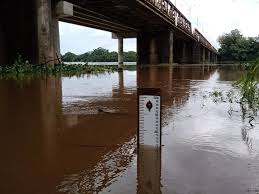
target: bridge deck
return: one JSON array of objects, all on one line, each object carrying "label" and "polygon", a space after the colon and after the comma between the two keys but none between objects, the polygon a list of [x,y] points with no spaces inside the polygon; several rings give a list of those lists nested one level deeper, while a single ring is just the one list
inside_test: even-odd
[{"label": "bridge deck", "polygon": [[216,50],[202,34],[196,29],[193,34],[191,23],[171,2],[170,0],[79,0],[66,0],[74,5],[74,16],[69,18],[61,18],[61,21],[67,22],[117,33],[129,33],[141,31],[156,32],[171,29],[173,30],[176,37],[179,37],[188,41],[199,41],[205,47],[214,52],[218,52]]},{"label": "bridge deck", "polygon": [[[160,4],[155,4],[150,1],[146,0],[83,0],[79,1],[73,0],[68,0],[69,2],[74,4],[74,12],[75,16],[71,18],[63,18],[60,20],[67,22],[83,25],[113,32],[117,33],[120,32],[127,32],[150,31],[148,32],[156,31],[160,31],[167,30],[171,28],[180,36],[190,39],[190,38],[194,40],[196,38],[192,35],[191,28],[191,24],[183,15],[179,10],[178,10],[171,4],[167,6],[168,11],[161,11],[164,9],[158,5]],[[178,25],[176,25],[176,14],[178,14]]]}]

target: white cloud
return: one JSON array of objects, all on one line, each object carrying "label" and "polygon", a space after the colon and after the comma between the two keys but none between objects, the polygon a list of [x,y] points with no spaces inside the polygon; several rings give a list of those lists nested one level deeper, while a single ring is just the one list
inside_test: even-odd
[{"label": "white cloud", "polygon": [[[239,29],[246,36],[257,36],[259,33],[259,27],[257,19],[259,18],[259,0],[170,0],[174,3],[177,2],[177,7],[181,10],[186,17],[190,19],[194,27],[197,27],[207,38],[214,46],[218,47],[217,38],[224,33],[227,33],[234,29]],[[64,23],[60,22],[60,32],[62,53],[70,51],[79,54],[92,50],[98,47],[103,47],[113,51],[117,51],[117,40],[111,40],[111,33],[84,27]],[[136,39],[130,39],[125,41],[125,51],[132,50],[136,50]]]}]

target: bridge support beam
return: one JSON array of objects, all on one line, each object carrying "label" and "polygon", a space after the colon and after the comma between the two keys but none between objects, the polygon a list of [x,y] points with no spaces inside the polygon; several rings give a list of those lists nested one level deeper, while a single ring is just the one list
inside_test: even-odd
[{"label": "bridge support beam", "polygon": [[37,0],[36,2],[37,14],[37,22],[38,54],[38,63],[41,64],[54,64],[58,62],[58,58],[60,57],[59,38],[58,20],[58,16],[56,14],[56,4],[52,3],[52,1],[50,0]]},{"label": "bridge support beam", "polygon": [[205,63],[208,64],[209,63],[208,58],[208,52],[209,52],[207,48],[205,48]]},{"label": "bridge support beam", "polygon": [[174,52],[173,51],[174,37],[173,32],[169,32],[169,64],[173,64],[174,60],[174,55],[173,54]]},{"label": "bridge support beam", "polygon": [[193,58],[192,63],[196,64],[200,64],[201,62],[201,51],[200,44],[197,42],[195,42],[192,49],[193,49],[192,54],[192,60]]},{"label": "bridge support beam", "polygon": [[158,54],[158,47],[157,43],[158,44],[157,40],[153,37],[150,39],[150,44],[149,51],[150,51],[149,55],[148,59],[149,57],[149,63],[152,64],[157,64],[159,63]]},{"label": "bridge support beam", "polygon": [[202,62],[203,64],[206,63],[206,50],[203,46],[202,48]]},{"label": "bridge support beam", "polygon": [[182,43],[181,57],[180,62],[180,63],[185,64],[188,62],[187,51],[188,53],[187,48],[187,44],[184,40]]},{"label": "bridge support beam", "polygon": [[214,64],[217,63],[217,54],[216,53],[212,53],[212,61]]},{"label": "bridge support beam", "polygon": [[208,63],[211,63],[211,53],[209,49],[208,52]]},{"label": "bridge support beam", "polygon": [[[195,45],[194,47],[193,43],[182,40],[181,42],[180,40],[180,61],[178,61],[182,64],[187,64],[194,63],[194,57],[199,57],[199,50],[198,48],[198,54],[197,51],[193,49],[195,49]],[[199,59],[196,59],[198,63],[199,63]],[[198,55],[198,56],[194,56],[194,54],[195,52],[195,55]]]},{"label": "bridge support beam", "polygon": [[143,64],[172,64],[173,62],[173,32],[169,31],[165,31],[161,32],[152,32],[154,33],[146,32],[142,32],[138,34],[137,43],[137,52],[138,56],[137,63],[142,65]]},{"label": "bridge support beam", "polygon": [[48,0],[36,0],[37,16],[37,24],[38,52],[38,60],[40,64],[51,63],[54,57],[53,54],[54,54],[53,49],[53,38],[51,35],[51,12],[48,10],[51,10],[51,2]]},{"label": "bridge support beam", "polygon": [[57,13],[56,5],[55,1],[53,1],[52,6],[52,27],[53,39],[54,55],[54,63],[57,64],[61,62],[62,62],[61,59],[60,42],[59,24],[59,15]]},{"label": "bridge support beam", "polygon": [[124,38],[120,37],[118,39],[118,71],[123,71],[123,39]]}]

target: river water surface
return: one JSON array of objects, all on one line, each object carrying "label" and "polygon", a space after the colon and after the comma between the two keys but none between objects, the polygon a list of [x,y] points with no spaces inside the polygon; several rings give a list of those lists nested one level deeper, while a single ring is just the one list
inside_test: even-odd
[{"label": "river water surface", "polygon": [[[141,67],[136,71],[129,71],[91,75],[86,75],[79,77],[49,77],[24,81],[6,80],[0,80],[0,151],[1,155],[0,164],[0,194],[83,194],[98,193],[131,194],[157,194],[161,193],[170,194],[232,194],[259,193],[259,126],[252,128],[242,118],[238,104],[216,103],[207,97],[209,92],[216,90],[235,90],[232,85],[234,81],[240,78],[243,72],[233,67],[221,68],[202,66],[180,66],[174,67],[162,66]],[[163,146],[161,152],[147,149],[142,152],[137,152],[136,144],[137,118],[137,87],[160,87],[162,91],[162,133],[162,142]],[[229,113],[230,106],[236,111]]]}]

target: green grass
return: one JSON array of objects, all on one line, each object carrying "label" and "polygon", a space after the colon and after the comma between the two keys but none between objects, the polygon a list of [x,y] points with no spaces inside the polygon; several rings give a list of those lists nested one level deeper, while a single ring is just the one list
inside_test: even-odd
[{"label": "green grass", "polygon": [[29,63],[22,60],[20,56],[18,58],[13,65],[8,65],[0,66],[0,78],[24,79],[29,78],[36,77],[53,75],[68,76],[79,76],[83,74],[87,74],[94,73],[92,74],[108,72],[113,72],[117,70],[117,66],[96,65],[96,66],[84,64],[67,64],[45,65],[41,65],[29,64]]},{"label": "green grass", "polygon": [[259,107],[259,60],[258,60],[251,64],[246,64],[246,72],[242,78],[236,83],[236,86],[240,89],[241,93],[240,103],[245,112],[249,112],[249,111],[253,113],[253,115],[257,115],[257,114]]},{"label": "green grass", "polygon": [[250,125],[253,126],[252,121],[253,121],[258,117],[259,103],[259,59],[252,63],[250,63],[244,64],[245,70],[244,75],[238,81],[233,84],[236,89],[240,92],[226,91],[215,91],[211,92],[209,96],[213,101],[213,102],[217,103],[221,102],[230,104],[230,107],[229,113],[231,114],[233,110],[231,110],[232,104],[231,106],[232,103],[236,103],[240,104],[240,109],[243,119],[244,120],[248,119]]}]

